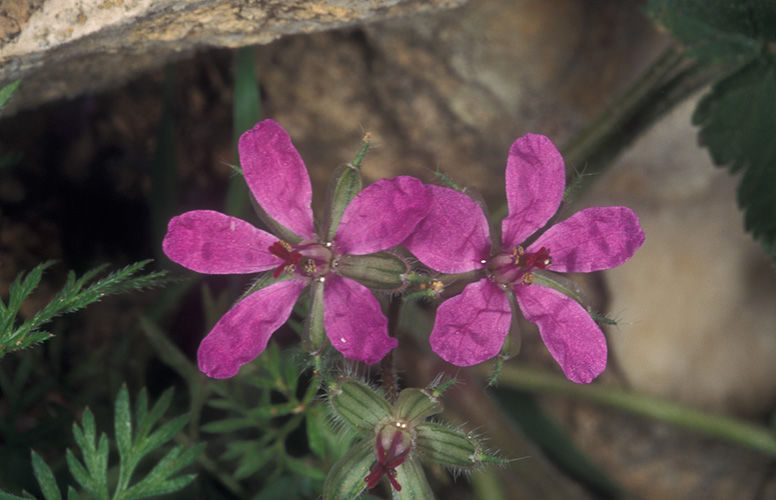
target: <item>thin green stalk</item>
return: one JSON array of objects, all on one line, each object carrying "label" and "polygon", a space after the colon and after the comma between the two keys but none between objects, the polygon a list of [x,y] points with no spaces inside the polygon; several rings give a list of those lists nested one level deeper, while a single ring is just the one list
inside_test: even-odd
[{"label": "thin green stalk", "polygon": [[[398,385],[393,351],[390,351],[383,359],[380,364],[381,372],[382,385],[389,402],[395,403],[398,397]],[[397,298],[392,297],[389,304],[388,321],[388,327],[389,335],[396,337],[401,312],[402,300]]]},{"label": "thin green stalk", "polygon": [[716,415],[673,402],[649,396],[638,394],[600,385],[582,385],[573,383],[562,377],[522,367],[506,366],[502,372],[499,381],[502,386],[520,390],[548,395],[568,396],[584,401],[595,403],[691,430],[700,433],[726,440],[776,456],[776,434],[766,427],[729,417]]}]

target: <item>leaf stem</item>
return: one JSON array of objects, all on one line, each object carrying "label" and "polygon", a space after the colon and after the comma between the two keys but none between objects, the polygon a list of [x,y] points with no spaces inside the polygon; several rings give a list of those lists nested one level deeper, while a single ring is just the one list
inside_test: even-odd
[{"label": "leaf stem", "polygon": [[527,368],[512,366],[505,366],[499,379],[501,386],[548,395],[567,396],[617,409],[722,439],[776,456],[776,435],[766,427],[729,417],[713,414],[673,402],[649,396],[629,392],[601,385],[582,385],[573,383],[562,377]]}]

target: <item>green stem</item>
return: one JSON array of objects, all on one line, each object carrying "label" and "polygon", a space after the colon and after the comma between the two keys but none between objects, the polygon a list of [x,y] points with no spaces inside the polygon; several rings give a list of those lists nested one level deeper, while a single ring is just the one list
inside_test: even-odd
[{"label": "green stem", "polygon": [[[395,351],[390,351],[383,359],[380,364],[381,372],[382,386],[388,400],[391,404],[395,403],[398,397],[398,386],[395,363],[393,353]],[[402,300],[398,298],[392,297],[389,304],[388,319],[388,330],[390,336],[396,337],[402,305]]]},{"label": "green stem", "polygon": [[357,170],[359,169],[365,155],[370,146],[370,139],[371,135],[367,132],[362,139],[364,144],[358,153],[356,157],[349,165],[353,168]]},{"label": "green stem", "polygon": [[582,385],[573,383],[562,377],[520,367],[505,366],[499,380],[501,385],[515,389],[543,394],[568,396],[581,400],[607,406],[718,438],[726,440],[776,456],[776,435],[766,427],[742,421],[734,418],[711,414],[676,403],[649,396],[632,393],[610,387],[599,385]]}]

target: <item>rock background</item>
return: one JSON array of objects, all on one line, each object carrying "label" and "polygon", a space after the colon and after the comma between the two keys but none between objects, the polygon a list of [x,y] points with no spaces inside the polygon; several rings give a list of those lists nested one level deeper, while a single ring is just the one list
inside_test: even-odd
[{"label": "rock background", "polygon": [[463,0],[275,0],[258,2],[247,0],[201,0],[196,2],[177,0],[5,0],[0,6],[0,85],[25,77],[25,83],[9,110],[31,107],[56,98],[71,97],[122,83],[141,72],[160,67],[169,61],[191,56],[197,50],[212,47],[236,47],[270,42],[286,34],[307,33],[426,11],[460,5]]},{"label": "rock background", "polygon": [[[493,210],[503,205],[503,172],[507,150],[514,138],[528,131],[546,134],[562,147],[624,90],[671,41],[644,18],[639,1],[601,0],[592,5],[582,0],[479,0],[456,9],[322,33],[289,36],[255,49],[265,116],[278,120],[290,133],[310,169],[317,193],[324,191],[331,169],[352,159],[364,130],[372,133],[375,144],[363,166],[367,179],[410,173],[430,182],[436,169],[479,191]],[[673,399],[713,411],[743,416],[765,423],[776,402],[776,310],[776,278],[766,259],[741,228],[741,215],[735,207],[735,179],[711,165],[706,152],[698,147],[689,119],[694,99],[663,119],[598,180],[574,208],[602,204],[626,204],[637,210],[646,231],[646,244],[628,264],[585,281],[592,301],[621,322],[609,332],[612,362],[600,382]],[[20,269],[47,257],[85,260],[114,255],[153,255],[159,248],[150,230],[145,198],[150,191],[150,164],[162,115],[163,71],[155,70],[108,94],[93,94],[23,112],[0,123],[0,142],[24,153],[24,167],[4,174],[0,198],[5,217],[0,232],[3,285]],[[548,397],[543,404],[566,425],[581,447],[626,487],[643,498],[770,498],[776,495],[776,476],[764,455],[607,410]],[[230,52],[223,50],[203,51],[174,65],[175,91],[170,104],[175,121],[180,180],[178,212],[194,208],[221,209],[232,160]],[[98,75],[95,88],[111,84],[171,57],[175,36],[155,41],[126,61],[126,74]],[[545,363],[549,370],[557,370],[535,334],[526,333],[518,363]],[[74,91],[39,92],[46,78],[24,83],[16,109]],[[270,40],[238,27],[215,43],[229,47]],[[52,83],[74,78],[82,66],[52,68]],[[88,335],[107,344],[112,333],[109,325]],[[43,4],[29,2],[30,23]],[[180,340],[194,351],[200,335]],[[191,30],[194,47],[207,44]],[[61,213],[77,214],[77,223],[67,222]],[[90,200],[96,185],[104,197]],[[111,58],[105,54],[92,57],[97,63]]]}]

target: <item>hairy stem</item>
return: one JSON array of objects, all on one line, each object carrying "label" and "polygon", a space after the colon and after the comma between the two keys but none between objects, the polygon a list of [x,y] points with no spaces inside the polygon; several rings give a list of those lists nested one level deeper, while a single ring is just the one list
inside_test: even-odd
[{"label": "hairy stem", "polygon": [[[380,364],[381,372],[382,386],[389,402],[394,403],[398,397],[398,386],[393,351],[390,351],[383,359]],[[388,319],[388,330],[390,336],[396,337],[401,310],[402,300],[396,297],[392,297],[389,304]]]}]

